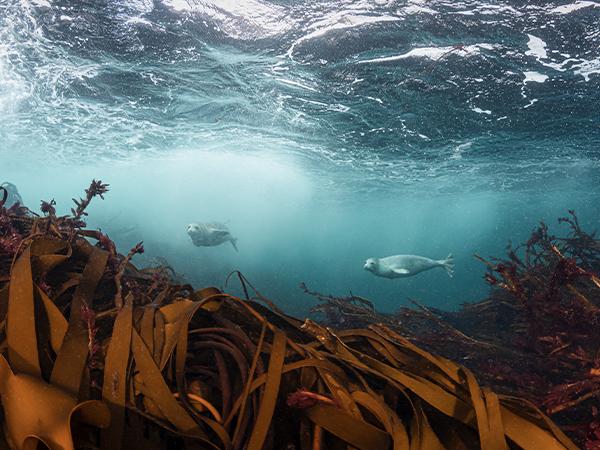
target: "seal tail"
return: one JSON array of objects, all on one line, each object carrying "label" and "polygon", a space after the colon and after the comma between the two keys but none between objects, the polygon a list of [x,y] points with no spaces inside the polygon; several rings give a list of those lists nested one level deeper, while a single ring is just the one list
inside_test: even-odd
[{"label": "seal tail", "polygon": [[446,259],[438,261],[442,267],[443,266],[445,268],[447,273],[450,278],[452,278],[454,274],[454,267],[455,267],[453,254],[452,256],[451,252],[447,257]]},{"label": "seal tail", "polygon": [[239,251],[236,244],[237,244],[237,238],[231,238],[230,241],[236,252],[240,252]]}]

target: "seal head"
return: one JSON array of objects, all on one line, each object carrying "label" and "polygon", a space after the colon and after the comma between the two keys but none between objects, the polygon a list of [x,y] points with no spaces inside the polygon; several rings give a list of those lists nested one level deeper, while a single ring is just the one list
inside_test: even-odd
[{"label": "seal head", "polygon": [[377,272],[378,260],[377,258],[368,258],[365,263],[363,269],[375,273]]}]

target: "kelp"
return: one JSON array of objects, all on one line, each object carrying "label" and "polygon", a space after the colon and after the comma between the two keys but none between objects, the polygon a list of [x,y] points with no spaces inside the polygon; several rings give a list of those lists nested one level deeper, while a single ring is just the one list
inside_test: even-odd
[{"label": "kelp", "polygon": [[313,311],[325,315],[325,321],[331,326],[367,327],[373,323],[383,323],[406,336],[412,342],[428,350],[460,362],[473,371],[482,382],[502,394],[519,396],[528,399],[554,418],[577,442],[587,449],[600,449],[600,421],[596,402],[600,394],[600,278],[600,242],[593,233],[587,233],[581,227],[574,211],[569,211],[569,215],[559,219],[559,223],[568,226],[567,236],[552,235],[546,223],[540,223],[526,242],[515,248],[508,246],[506,258],[489,260],[477,256],[488,268],[484,278],[492,287],[490,296],[482,301],[463,305],[459,311],[450,312],[424,306],[413,300],[417,308],[404,308],[393,314],[377,313],[368,300],[351,295],[346,297],[326,296],[309,290],[304,284],[300,288],[320,301]]},{"label": "kelp", "polygon": [[[357,449],[366,450],[475,449],[573,449],[577,448],[534,404],[481,387],[471,369],[429,352],[407,339],[394,323],[373,322],[361,329],[336,329],[286,315],[251,286],[241,274],[235,273],[246,295],[243,299],[212,287],[199,289],[175,281],[168,270],[136,268],[131,260],[144,249],[141,242],[126,255],[119,254],[113,242],[100,232],[85,229],[85,209],[94,197],[103,195],[109,187],[94,180],[83,199],[77,201],[71,216],[57,217],[54,202],[42,202],[42,218],[24,210],[5,210],[0,202],[0,236],[4,276],[0,279],[0,392],[7,440],[14,449],[33,449],[40,443],[51,449],[87,448],[202,449]],[[373,312],[373,306],[356,296],[352,303]]]}]

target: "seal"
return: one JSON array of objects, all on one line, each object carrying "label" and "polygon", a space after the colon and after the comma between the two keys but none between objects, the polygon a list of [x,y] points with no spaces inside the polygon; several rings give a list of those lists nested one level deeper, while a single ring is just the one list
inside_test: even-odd
[{"label": "seal", "polygon": [[236,245],[237,239],[232,236],[226,225],[218,222],[209,222],[207,223],[193,223],[188,225],[187,232],[195,246],[202,247],[206,247],[217,246],[229,241],[237,252],[238,250]]},{"label": "seal", "polygon": [[449,254],[446,259],[440,260],[435,260],[421,256],[411,255],[397,255],[381,258],[368,258],[364,265],[364,269],[371,272],[377,276],[392,279],[410,277],[427,270],[437,267],[444,267],[451,278],[454,272],[454,264],[453,255]]},{"label": "seal", "polygon": [[[0,186],[5,189],[6,189],[7,193],[7,197],[4,205],[7,209],[18,203],[20,206],[24,206],[22,199],[18,191],[17,187],[13,184],[9,182],[3,182]],[[1,193],[0,196],[1,199]]]}]

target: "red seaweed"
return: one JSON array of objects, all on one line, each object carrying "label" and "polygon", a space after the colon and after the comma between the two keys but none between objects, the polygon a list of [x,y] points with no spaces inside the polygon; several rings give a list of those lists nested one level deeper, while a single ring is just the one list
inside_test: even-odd
[{"label": "red seaweed", "polygon": [[594,404],[600,396],[600,305],[600,240],[583,230],[574,211],[569,211],[569,215],[559,219],[559,224],[567,224],[570,232],[564,237],[553,236],[544,222],[539,225],[524,244],[515,248],[508,246],[506,258],[490,261],[477,256],[488,268],[483,277],[492,288],[489,298],[476,303],[466,304],[458,312],[449,312],[419,305],[419,310],[403,308],[393,315],[376,312],[369,301],[355,296],[337,297],[311,291],[303,284],[300,289],[320,301],[311,311],[322,316],[326,325],[338,328],[358,328],[381,322],[407,337],[414,343],[468,366],[483,383],[504,394],[521,396],[535,403],[551,416],[586,449],[600,449],[600,419]]}]

